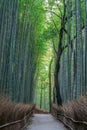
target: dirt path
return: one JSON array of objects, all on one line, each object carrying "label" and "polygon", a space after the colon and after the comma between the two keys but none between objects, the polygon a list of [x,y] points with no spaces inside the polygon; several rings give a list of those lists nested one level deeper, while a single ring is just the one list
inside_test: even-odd
[{"label": "dirt path", "polygon": [[45,114],[47,115],[43,114],[35,114],[33,118],[33,120],[32,125],[28,126],[27,129],[28,130],[66,130],[63,125],[64,124],[62,124],[54,119],[50,114]]}]

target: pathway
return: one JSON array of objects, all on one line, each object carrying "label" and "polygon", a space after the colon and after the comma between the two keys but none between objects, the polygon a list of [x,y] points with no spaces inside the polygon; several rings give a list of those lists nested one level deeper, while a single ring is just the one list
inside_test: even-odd
[{"label": "pathway", "polygon": [[65,130],[64,126],[62,126],[64,125],[54,119],[50,114],[45,114],[47,115],[43,114],[35,114],[33,118],[33,121],[31,125],[29,126],[28,126],[27,130]]}]

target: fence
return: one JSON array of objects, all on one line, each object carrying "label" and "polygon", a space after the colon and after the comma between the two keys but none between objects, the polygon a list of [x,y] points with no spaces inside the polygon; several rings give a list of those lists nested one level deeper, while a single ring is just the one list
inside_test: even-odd
[{"label": "fence", "polygon": [[29,113],[26,115],[25,116],[23,119],[12,122],[4,124],[5,125],[0,126],[0,130],[20,130],[20,129],[24,130],[25,126],[26,128],[27,123],[29,123],[30,118],[32,115],[35,109],[35,105],[33,105]]},{"label": "fence", "polygon": [[52,106],[51,109],[52,114],[56,119],[61,121],[69,130],[87,130],[87,122],[85,121],[77,121],[70,117],[61,112],[58,111],[54,104],[50,105]]}]

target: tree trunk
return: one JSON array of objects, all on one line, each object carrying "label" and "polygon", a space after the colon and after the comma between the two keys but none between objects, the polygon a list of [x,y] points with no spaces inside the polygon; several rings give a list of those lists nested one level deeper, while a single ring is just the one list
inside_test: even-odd
[{"label": "tree trunk", "polygon": [[85,93],[87,90],[87,0],[85,0]]},{"label": "tree trunk", "polygon": [[41,89],[40,100],[40,110],[42,107],[42,83],[41,85]]},{"label": "tree trunk", "polygon": [[59,35],[59,39],[58,48],[56,62],[55,66],[54,79],[54,86],[56,89],[56,95],[57,103],[58,105],[62,105],[62,100],[60,92],[60,88],[59,79],[60,65],[60,61],[62,53],[64,49],[62,45],[63,36],[65,27],[65,23],[66,9],[65,0],[63,0],[64,8],[64,12],[63,16],[61,20],[61,26]]},{"label": "tree trunk", "polygon": [[49,67],[49,112],[51,112],[51,88],[52,90],[51,85],[51,67],[53,59],[51,59]]},{"label": "tree trunk", "polygon": [[82,76],[81,78],[82,72],[82,34],[81,19],[81,4],[79,0],[76,0],[76,36],[77,34],[76,41],[76,46],[77,60],[77,97],[80,97],[82,93]]},{"label": "tree trunk", "polygon": [[[60,94],[59,77],[58,78],[59,70],[60,70],[60,66],[58,62],[58,65],[56,64],[56,69],[55,68],[54,81],[55,81],[55,87],[56,87],[56,99],[57,99],[57,103],[58,105],[62,105],[62,98],[61,98],[61,94]],[[59,62],[59,61],[58,61]]]}]

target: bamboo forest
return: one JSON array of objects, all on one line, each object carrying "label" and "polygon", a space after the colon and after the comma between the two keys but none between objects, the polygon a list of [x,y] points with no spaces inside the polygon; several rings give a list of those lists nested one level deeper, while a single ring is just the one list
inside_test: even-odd
[{"label": "bamboo forest", "polygon": [[[86,122],[87,120],[87,113],[85,109],[87,109],[87,64],[87,0],[0,0],[0,99],[0,108],[4,103],[9,102],[10,106],[13,106],[11,110],[14,108],[15,104],[20,104],[20,110],[18,106],[17,111],[19,109],[19,113],[22,109],[21,115],[26,108],[26,114],[29,107],[29,111],[33,110],[45,113],[52,112],[54,113],[58,111],[61,113],[65,113],[69,116],[73,114],[70,113],[78,113],[75,119],[81,120]],[[81,119],[78,115],[81,113],[86,116]],[[4,122],[0,123],[0,125],[13,121]],[[87,130],[87,126],[84,126],[84,129],[81,130]],[[8,130],[12,130],[14,128],[8,128]],[[79,130],[81,128],[76,129],[78,128],[72,130]],[[10,108],[7,104],[7,108],[10,109]],[[69,112],[65,109],[69,109],[70,114]],[[4,107],[2,107],[1,113]],[[77,112],[77,108],[80,110]],[[1,120],[1,115],[0,116],[0,122]],[[16,106],[14,110],[16,111]],[[59,119],[61,117],[56,117]],[[18,120],[17,118],[13,120]]]}]

